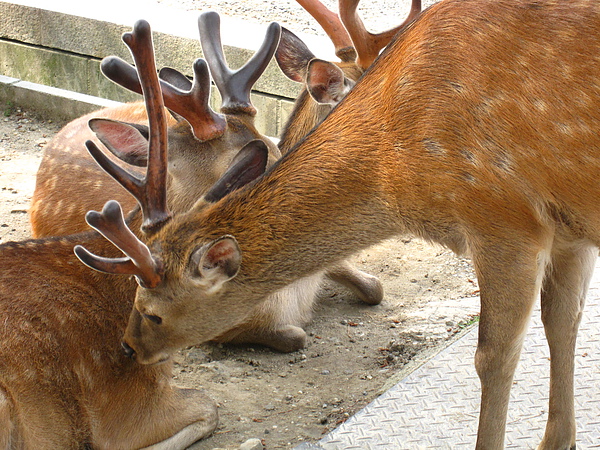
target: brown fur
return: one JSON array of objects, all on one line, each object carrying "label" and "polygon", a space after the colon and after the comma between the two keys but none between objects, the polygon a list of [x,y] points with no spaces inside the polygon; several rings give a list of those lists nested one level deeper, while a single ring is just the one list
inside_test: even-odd
[{"label": "brown fur", "polygon": [[[165,265],[164,281],[154,290],[139,288],[125,338],[143,362],[151,362],[184,345],[213,338],[247,315],[267,294],[393,235],[413,234],[472,256],[481,290],[481,319],[475,364],[483,387],[477,449],[502,449],[510,388],[532,306],[541,292],[543,319],[551,352],[550,412],[541,450],[574,448],[573,360],[575,339],[587,288],[600,242],[600,190],[596,176],[600,171],[600,8],[594,0],[555,1],[551,0],[441,0],[400,33],[350,93],[314,131],[256,183],[211,206],[194,209],[175,218],[148,243],[153,252]],[[190,258],[224,235],[236,237],[243,259],[234,278],[215,268],[194,267]],[[162,317],[164,327],[135,319],[140,312]]]},{"label": "brown fur", "polygon": [[115,253],[102,237],[92,232],[65,238],[52,238],[0,245],[0,303],[3,325],[0,332],[0,448],[21,449],[79,449],[87,446],[100,449],[129,449],[158,444],[156,448],[185,448],[213,432],[217,424],[217,414],[215,404],[201,391],[177,389],[171,386],[171,364],[141,366],[123,354],[120,343],[131,308],[136,284],[133,280],[93,272],[79,262],[73,252],[73,245],[83,243],[90,249],[107,254]]}]

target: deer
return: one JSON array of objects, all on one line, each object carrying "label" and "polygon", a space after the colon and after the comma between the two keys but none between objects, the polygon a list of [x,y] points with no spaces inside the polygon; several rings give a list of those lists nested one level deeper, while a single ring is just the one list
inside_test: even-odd
[{"label": "deer", "polygon": [[[210,340],[237,320],[241,321],[269,293],[389,237],[412,234],[471,257],[478,280],[481,306],[477,347],[474,363],[482,386],[476,449],[503,449],[510,389],[533,307],[538,298],[550,354],[550,386],[547,425],[538,449],[574,449],[576,445],[574,394],[574,355],[577,332],[600,243],[600,213],[597,174],[600,170],[600,79],[600,6],[591,0],[553,1],[442,0],[424,11],[390,43],[351,90],[322,123],[256,181],[211,204],[200,201],[188,211],[174,216],[146,242],[146,265],[160,265],[159,280],[154,288],[139,286],[124,337],[131,356],[140,364],[157,364],[185,344]],[[231,310],[226,322],[220,311],[224,309]]]},{"label": "deer", "polygon": [[286,153],[313,128],[320,123],[331,110],[348,92],[381,51],[391,40],[393,36],[411,23],[421,11],[421,0],[412,0],[409,13],[402,23],[392,29],[376,34],[368,31],[357,12],[358,2],[343,0],[339,2],[339,15],[333,12],[317,0],[296,0],[300,5],[318,22],[332,42],[339,62],[332,62],[317,58],[304,42],[287,28],[283,27],[280,42],[275,54],[276,60],[283,74],[291,80],[302,84],[303,88],[295,102],[289,119],[283,128],[278,146],[282,154]]},{"label": "deer", "polygon": [[[128,278],[115,278],[90,270],[79,263],[73,251],[74,244],[81,243],[100,251],[112,252],[112,245],[95,231],[69,236],[0,244],[0,301],[3,325],[0,332],[0,448],[20,449],[85,448],[112,449],[148,448],[157,449],[183,449],[211,434],[217,426],[218,415],[215,403],[201,390],[177,388],[171,385],[172,367],[170,363],[151,366],[138,364],[122,352],[120,343],[132,306],[136,283]],[[166,183],[167,119],[155,66],[150,27],[142,21],[123,37],[134,56],[148,111],[150,125],[148,162],[145,175],[131,182],[144,214],[131,214],[127,223],[141,235],[146,235],[170,216],[166,206]],[[252,177],[264,170],[268,157],[266,142],[259,140],[261,151],[253,160],[242,154],[210,192],[216,199],[246,175]],[[104,211],[108,217],[123,216],[122,209],[109,207]]]},{"label": "deer", "polygon": [[[279,24],[269,25],[263,45],[246,65],[234,71],[227,66],[220,40],[220,21],[217,12],[208,12],[200,15],[199,26],[202,48],[222,98],[221,113],[213,112],[208,105],[210,84],[209,76],[194,65],[195,78],[198,82],[193,86],[184,75],[170,68],[163,68],[159,74],[163,81],[163,93],[167,107],[173,112],[169,122],[169,208],[175,212],[186,210],[213,185],[243,146],[256,139],[264,141],[269,149],[269,166],[281,156],[279,150],[268,138],[258,133],[253,124],[257,112],[250,99],[251,88],[267,66],[279,41]],[[36,187],[30,211],[33,235],[37,237],[81,231],[88,228],[82,218],[85,210],[97,208],[110,199],[118,200],[126,212],[134,208],[134,198],[97,165],[85,150],[84,141],[91,140],[110,149],[113,162],[123,161],[138,166],[146,165],[147,126],[139,123],[145,115],[138,112],[144,103],[137,102],[104,110],[84,116],[67,125],[47,146],[36,179]],[[346,261],[275,293],[249,317],[247,321],[216,338],[215,342],[264,345],[281,352],[296,351],[306,346],[307,336],[303,327],[310,322],[318,293],[325,279],[330,279],[348,288],[367,304],[379,304],[383,298],[383,290],[377,278],[359,270]],[[101,69],[108,78],[135,92],[141,92],[135,71],[119,58],[111,57],[102,61]],[[75,178],[65,175],[73,171],[76,166],[81,175]],[[134,128],[119,126],[122,121],[133,124]],[[67,209],[61,206],[69,198]],[[128,79],[123,76],[124,72],[130,73]]]}]

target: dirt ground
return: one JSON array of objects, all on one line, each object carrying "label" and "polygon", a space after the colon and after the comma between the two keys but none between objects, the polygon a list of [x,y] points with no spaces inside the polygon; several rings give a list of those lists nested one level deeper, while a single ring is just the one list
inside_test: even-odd
[{"label": "dirt ground", "polygon": [[[462,332],[473,320],[479,309],[477,285],[469,262],[454,256],[450,251],[413,239],[400,239],[383,243],[356,256],[355,261],[360,268],[380,277],[386,289],[385,299],[380,306],[366,306],[340,287],[325,285],[314,313],[314,321],[306,328],[310,338],[304,350],[288,354],[275,353],[264,348],[203,345],[185,350],[176,355],[175,384],[191,387],[202,387],[208,391],[220,407],[220,426],[212,437],[195,445],[193,449],[236,448],[247,439],[258,438],[267,449],[292,448],[301,442],[315,442],[364,406]],[[0,121],[0,243],[29,237],[27,211],[34,185],[35,175],[45,143],[60,129],[60,124],[5,106]]]}]

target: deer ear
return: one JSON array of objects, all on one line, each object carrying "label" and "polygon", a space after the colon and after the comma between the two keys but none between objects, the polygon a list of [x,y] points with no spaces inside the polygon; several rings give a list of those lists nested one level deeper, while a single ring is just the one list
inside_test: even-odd
[{"label": "deer ear", "polygon": [[196,274],[201,278],[202,282],[207,284],[210,289],[217,289],[237,275],[241,265],[242,255],[241,250],[236,240],[233,236],[226,235],[212,242],[201,247],[194,252],[191,259],[197,269]]},{"label": "deer ear", "polygon": [[246,144],[233,159],[229,167],[226,171],[204,196],[204,200],[208,202],[213,203],[217,201],[255,179],[264,173],[268,160],[268,149],[265,143],[261,140],[253,140]]},{"label": "deer ear", "polygon": [[290,79],[297,82],[304,82],[306,75],[309,61],[316,57],[308,48],[302,40],[298,38],[295,34],[283,27],[279,44],[275,54],[276,60],[283,73]]},{"label": "deer ear", "polygon": [[329,104],[334,106],[341,101],[353,85],[350,81],[345,78],[341,69],[336,65],[330,62],[319,59],[314,59],[309,62],[306,84],[307,89],[316,102],[323,104]]},{"label": "deer ear", "polygon": [[181,90],[185,92],[189,92],[192,88],[192,82],[184,75],[180,72],[172,68],[168,67],[162,67],[159,72],[159,78],[165,81]]},{"label": "deer ear", "polygon": [[136,124],[132,124],[108,119],[98,118],[93,118],[88,123],[91,129],[106,148],[119,159],[129,164],[140,167],[145,167],[147,164],[147,159],[149,130],[147,126]]}]

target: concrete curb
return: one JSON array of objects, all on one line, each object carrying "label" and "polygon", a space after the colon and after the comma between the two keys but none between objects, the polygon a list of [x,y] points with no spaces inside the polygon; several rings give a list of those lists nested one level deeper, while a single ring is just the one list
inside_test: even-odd
[{"label": "concrete curb", "polygon": [[[0,74],[19,80],[121,102],[136,100],[141,98],[108,81],[99,71],[99,61],[106,56],[115,55],[131,61],[128,50],[120,38],[123,32],[131,31],[133,24],[140,18],[148,20],[152,27],[158,67],[170,66],[191,77],[193,61],[202,55],[198,37],[197,20],[200,12],[184,11],[149,4],[143,0],[106,0],[99,4],[92,2],[74,2],[70,0],[14,0],[10,2],[0,0]],[[270,136],[279,135],[292,109],[293,101],[299,92],[300,85],[287,79],[273,60],[253,88],[252,100],[259,113],[254,121],[259,131]],[[230,67],[237,68],[247,61],[259,47],[265,35],[266,27],[227,17],[221,17],[221,33],[224,53]],[[327,38],[302,35],[302,39],[322,58],[336,58],[327,51],[332,45]],[[29,97],[23,92],[7,92],[15,86],[9,85],[9,90],[4,87],[1,99],[29,108]],[[69,105],[61,112],[59,105],[45,105],[42,101],[41,108],[31,105],[41,111],[55,111],[62,117],[72,117],[87,109],[72,111]],[[219,96],[215,91],[211,103],[214,110],[220,107]]]},{"label": "concrete curb", "polygon": [[66,90],[34,83],[0,75],[0,99],[5,109],[16,105],[36,112],[59,121],[69,121],[93,111],[108,107],[120,105],[121,102],[114,101]]}]

